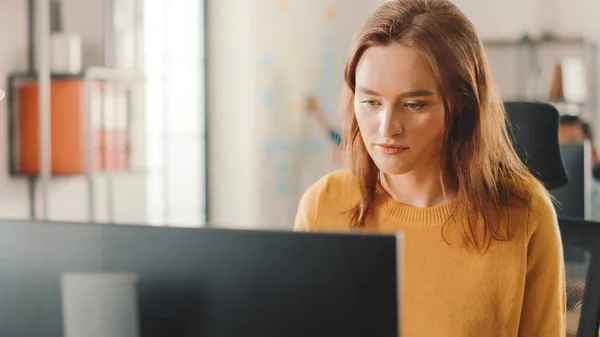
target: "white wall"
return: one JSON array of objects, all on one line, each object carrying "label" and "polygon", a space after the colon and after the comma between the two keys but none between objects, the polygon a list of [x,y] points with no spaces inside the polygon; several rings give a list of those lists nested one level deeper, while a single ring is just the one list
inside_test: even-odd
[{"label": "white wall", "polygon": [[549,27],[567,36],[592,35],[595,23],[594,6],[598,6],[597,1],[591,0],[512,0],[496,1],[486,0],[482,1],[474,0],[452,0],[470,18],[477,28],[481,37],[485,39],[504,38],[519,38],[525,33],[536,36]]},{"label": "white wall", "polygon": [[202,2],[197,0],[145,0],[145,21],[144,62],[147,73],[146,118],[146,144],[148,144],[148,202],[149,222],[153,224],[164,224],[180,226],[200,226],[205,222],[204,153],[204,126],[203,103],[204,78],[203,67],[204,60],[203,41],[203,9]]},{"label": "white wall", "polygon": [[256,79],[252,57],[255,52],[252,20],[253,4],[256,0],[213,0],[208,3],[208,27],[209,31],[207,55],[208,69],[207,74],[208,102],[208,126],[210,150],[209,173],[210,171],[209,210],[210,222],[215,225],[235,226],[249,224],[256,225],[258,221],[258,165],[258,138],[256,116],[253,110],[253,89]]},{"label": "white wall", "polygon": [[482,1],[478,0],[454,0],[453,2],[470,18],[477,28],[480,35],[484,38],[513,38],[518,39],[526,32],[533,30],[535,26],[534,11],[534,0],[508,0],[498,1],[486,0]]}]

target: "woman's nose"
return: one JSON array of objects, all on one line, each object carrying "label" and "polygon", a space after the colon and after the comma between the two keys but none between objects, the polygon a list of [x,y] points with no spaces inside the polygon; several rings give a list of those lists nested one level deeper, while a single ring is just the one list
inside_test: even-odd
[{"label": "woman's nose", "polygon": [[386,108],[381,111],[379,116],[380,120],[380,124],[379,131],[382,136],[386,138],[391,138],[396,135],[403,133],[403,128],[399,116],[393,112],[393,108]]}]

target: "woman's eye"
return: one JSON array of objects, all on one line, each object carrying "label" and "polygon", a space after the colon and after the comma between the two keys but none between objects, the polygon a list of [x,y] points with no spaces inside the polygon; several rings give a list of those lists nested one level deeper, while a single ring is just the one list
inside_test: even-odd
[{"label": "woman's eye", "polygon": [[406,103],[405,106],[406,107],[409,109],[414,110],[418,110],[422,109],[428,105],[425,103],[419,102],[415,102],[413,103]]},{"label": "woman's eye", "polygon": [[378,102],[374,100],[363,100],[362,99],[361,104],[364,104],[368,106],[374,106],[378,105]]}]

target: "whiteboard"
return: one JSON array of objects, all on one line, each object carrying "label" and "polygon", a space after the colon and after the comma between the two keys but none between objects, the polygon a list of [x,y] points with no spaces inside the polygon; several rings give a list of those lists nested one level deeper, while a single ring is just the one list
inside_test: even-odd
[{"label": "whiteboard", "polygon": [[333,159],[333,143],[328,139],[328,135],[304,109],[306,95],[315,94],[320,98],[323,110],[332,124],[340,127],[339,99],[343,82],[343,73],[352,38],[365,18],[383,1],[353,0],[257,0],[254,9],[253,36],[257,37],[254,60],[257,83],[255,87],[255,108],[261,121],[257,133],[260,137],[261,151],[259,158],[260,165],[259,217],[260,227],[285,230],[292,229],[298,203],[305,190],[322,176],[340,167]]}]

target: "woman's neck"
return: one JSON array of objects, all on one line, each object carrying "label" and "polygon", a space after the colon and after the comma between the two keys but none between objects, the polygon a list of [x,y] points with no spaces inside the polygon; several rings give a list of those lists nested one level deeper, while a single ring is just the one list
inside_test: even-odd
[{"label": "woman's neck", "polygon": [[394,200],[407,205],[420,208],[430,207],[446,203],[449,199],[448,191],[444,190],[440,177],[433,174],[425,174],[425,172],[420,173],[414,171],[399,175],[391,175],[380,173],[380,182],[382,187]]}]

